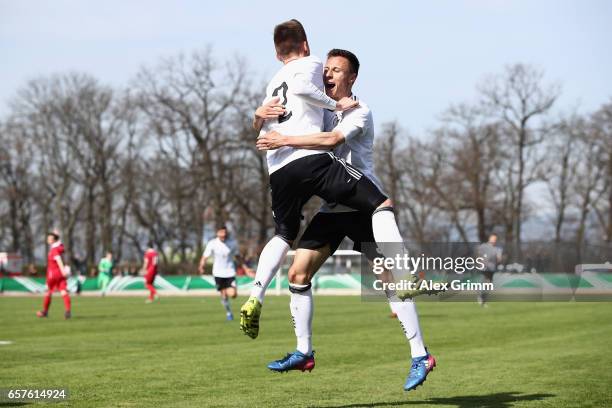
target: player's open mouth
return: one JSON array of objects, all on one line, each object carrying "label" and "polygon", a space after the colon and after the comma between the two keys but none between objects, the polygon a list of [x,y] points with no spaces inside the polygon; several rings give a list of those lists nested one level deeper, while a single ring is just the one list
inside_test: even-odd
[{"label": "player's open mouth", "polygon": [[325,89],[327,90],[331,90],[335,88],[336,84],[332,83],[325,83]]}]

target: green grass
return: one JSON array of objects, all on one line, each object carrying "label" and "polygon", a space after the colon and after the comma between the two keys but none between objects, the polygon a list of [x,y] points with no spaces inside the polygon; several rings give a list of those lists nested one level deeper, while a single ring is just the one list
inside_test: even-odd
[{"label": "green grass", "polygon": [[[237,322],[226,323],[218,298],[164,298],[157,304],[145,305],[142,298],[77,298],[73,299],[74,319],[63,321],[61,298],[55,296],[49,319],[39,321],[33,315],[42,302],[40,298],[0,298],[0,340],[11,340],[13,344],[0,347],[0,387],[69,387],[70,401],[53,406],[98,407],[266,407],[480,407],[495,408],[518,407],[612,407],[612,360],[610,347],[612,336],[612,303],[495,303],[485,310],[472,303],[421,303],[419,307],[425,340],[430,350],[438,359],[438,366],[423,386],[410,393],[403,392],[402,387],[409,365],[409,348],[397,321],[388,318],[389,307],[383,303],[362,303],[358,297],[322,297],[315,298],[314,340],[318,367],[311,373],[291,372],[283,375],[268,372],[264,365],[296,347],[287,307],[288,297],[268,297],[263,312],[261,337],[254,341],[241,334]],[[233,304],[236,312],[244,299],[237,299]]]}]

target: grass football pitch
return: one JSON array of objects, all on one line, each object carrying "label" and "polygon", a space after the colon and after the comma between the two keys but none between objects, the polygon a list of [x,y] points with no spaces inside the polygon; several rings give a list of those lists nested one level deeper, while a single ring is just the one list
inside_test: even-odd
[{"label": "grass football pitch", "polygon": [[[612,407],[612,303],[495,303],[483,310],[474,303],[419,302],[421,324],[428,349],[439,361],[422,388],[406,393],[401,389],[410,365],[408,344],[397,321],[388,317],[389,309],[385,303],[361,302],[359,297],[315,297],[314,338],[316,366],[312,373],[292,372],[283,375],[267,371],[266,364],[296,347],[288,309],[288,297],[269,296],[264,307],[259,339],[251,340],[240,332],[237,321],[227,323],[218,297],[166,297],[156,304],[145,305],[143,298],[73,298],[73,319],[64,322],[61,297],[54,297],[49,319],[39,320],[34,315],[43,299],[0,297],[0,340],[13,342],[0,346],[0,388],[39,388],[68,387],[70,400],[52,406],[97,407],[450,407],[462,408],[559,407]],[[31,403],[0,402],[0,406],[26,406]],[[244,297],[232,302],[236,315]]]}]

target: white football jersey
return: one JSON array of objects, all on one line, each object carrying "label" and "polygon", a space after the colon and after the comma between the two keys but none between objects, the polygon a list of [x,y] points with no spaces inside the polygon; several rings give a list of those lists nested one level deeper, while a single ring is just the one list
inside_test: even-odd
[{"label": "white football jersey", "polygon": [[[374,169],[373,147],[374,141],[374,125],[372,113],[366,104],[361,100],[359,100],[359,106],[346,112],[332,112],[326,111],[324,119],[324,131],[338,130],[345,136],[345,141],[334,149],[334,154],[339,157],[344,159],[358,169],[367,177],[383,192],[382,184],[375,174]],[[319,211],[324,212],[340,212],[357,211],[349,207],[338,204],[331,208],[326,202]]]},{"label": "white football jersey", "polygon": [[234,259],[237,253],[237,246],[235,241],[228,239],[222,241],[218,238],[214,238],[207,243],[204,253],[205,258],[206,257],[214,256],[213,265],[213,271],[212,269],[213,276],[221,278],[228,278],[236,276],[236,269]]},{"label": "white football jersey", "polygon": [[[276,74],[269,83],[266,89],[265,103],[274,97],[280,97],[280,103],[286,107],[286,114],[278,119],[266,120],[260,132],[260,136],[270,131],[276,131],[284,135],[291,136],[304,135],[321,132],[323,127],[323,109],[310,103],[303,97],[297,94],[298,88],[303,91],[304,83],[310,83],[323,92],[324,87],[323,80],[323,67],[320,59],[314,56],[309,56],[294,60],[284,65]],[[285,146],[275,150],[267,151],[268,170],[270,174],[294,160],[310,155],[324,153],[324,150],[313,150],[294,148]]]}]

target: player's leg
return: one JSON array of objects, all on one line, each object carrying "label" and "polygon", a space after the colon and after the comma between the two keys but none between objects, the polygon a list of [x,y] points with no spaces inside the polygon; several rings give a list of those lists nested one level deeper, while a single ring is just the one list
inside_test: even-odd
[{"label": "player's leg", "polygon": [[[478,297],[478,302],[480,306],[485,307],[489,307],[486,303],[488,294],[486,290],[483,290],[479,292]],[[493,272],[488,270],[486,270],[482,272],[483,278],[483,282],[487,283],[491,283],[493,279]]]},{"label": "player's leg", "polygon": [[265,292],[277,271],[284,261],[293,241],[285,238],[280,235],[275,235],[264,247],[260,255],[253,286],[250,297],[255,298],[262,304],[266,293]]},{"label": "player's leg", "polygon": [[60,291],[60,293],[63,299],[65,312],[64,313],[65,320],[71,318],[71,299],[67,289]]},{"label": "player's leg", "polygon": [[[410,346],[412,361],[411,369],[404,385],[406,391],[414,389],[425,381],[428,374],[435,366],[435,359],[427,351],[425,347],[415,304],[411,298],[403,301],[398,296],[394,290],[386,290],[386,295],[392,312],[396,315]],[[379,244],[373,246],[374,236],[374,228],[363,228],[363,225],[368,225],[370,214],[361,212],[354,215],[355,219],[347,223],[347,236],[355,242],[354,249],[364,254],[370,261],[379,256],[375,248],[381,248]],[[384,271],[378,278],[387,283],[395,281],[392,271]]]},{"label": "player's leg", "polygon": [[272,191],[272,207],[276,234],[266,245],[260,255],[255,277],[250,296],[241,308],[240,328],[245,334],[254,339],[259,335],[259,320],[266,290],[277,271],[281,267],[292,244],[299,232],[302,206],[311,196],[307,189],[299,183],[292,183],[292,176],[296,171],[295,166],[300,163],[290,163],[282,169],[278,170],[270,176],[270,183]]},{"label": "player's leg", "polygon": [[291,293],[290,310],[293,319],[295,332],[297,340],[297,345],[296,349],[306,355],[310,354],[312,350],[312,344],[311,340],[312,334],[313,305],[312,288],[311,281],[312,277],[330,255],[330,249],[328,244],[324,247],[312,250],[312,249],[297,248],[296,255],[294,261],[289,270],[289,289]]},{"label": "player's leg", "polygon": [[228,297],[227,288],[222,288],[219,292],[221,298],[221,302],[225,310],[226,316],[226,320],[230,321],[233,320],[233,314],[231,309],[231,305]]},{"label": "player's leg", "polygon": [[323,247],[316,249],[310,249],[298,248],[292,265],[289,270],[289,289],[291,293],[290,310],[297,342],[296,351],[288,354],[282,359],[271,362],[268,366],[270,370],[281,372],[292,370],[311,371],[315,366],[314,353],[312,349],[312,335],[313,301],[311,283],[312,277],[330,255],[330,248],[328,244]]},{"label": "player's leg", "polygon": [[312,335],[313,301],[311,283],[312,278],[326,260],[338,247],[345,235],[346,221],[342,214],[319,212],[311,221],[300,239],[294,260],[288,272],[291,295],[290,307],[297,341],[297,348],[295,352],[289,354],[284,358],[273,362],[267,367],[274,371],[301,370],[312,370],[314,366],[314,354],[311,343]]},{"label": "player's leg", "polygon": [[107,293],[106,292],[107,288],[110,282],[110,276],[104,273],[101,279],[101,285],[100,283],[102,297],[103,296]]},{"label": "player's leg", "polygon": [[242,306],[240,312],[241,316],[240,321],[240,328],[245,334],[254,339],[258,336],[259,330],[259,320],[263,303],[265,292],[274,276],[284,261],[289,250],[292,242],[277,235],[272,238],[266,245],[260,254],[253,285],[249,298]]},{"label": "player's leg", "polygon": [[146,287],[149,291],[149,295],[146,301],[146,303],[152,303],[157,297],[157,292],[154,286],[155,275],[148,275],[146,276],[145,277],[145,285]]},{"label": "player's leg", "polygon": [[61,295],[63,299],[64,307],[64,311],[65,309],[64,315],[65,319],[67,319],[71,318],[71,299],[68,290],[67,285],[67,281],[65,278],[60,280],[57,286],[57,288],[60,292]]},{"label": "player's leg", "polygon": [[37,317],[43,318],[48,316],[48,312],[49,310],[52,298],[52,294],[55,289],[55,285],[56,285],[55,281],[51,280],[47,280],[47,289],[44,296],[43,303],[43,309],[39,311],[36,313]]},{"label": "player's leg", "polygon": [[386,257],[392,258],[399,252],[403,252],[403,241],[396,222],[391,201],[373,182],[354,167],[330,153],[330,162],[319,175],[314,193],[327,201],[346,205],[371,216],[372,231],[375,240]]},{"label": "player's leg", "polygon": [[235,299],[237,296],[237,287],[235,278],[231,278],[230,285],[227,289],[226,287],[226,293],[228,297],[228,298]]}]

